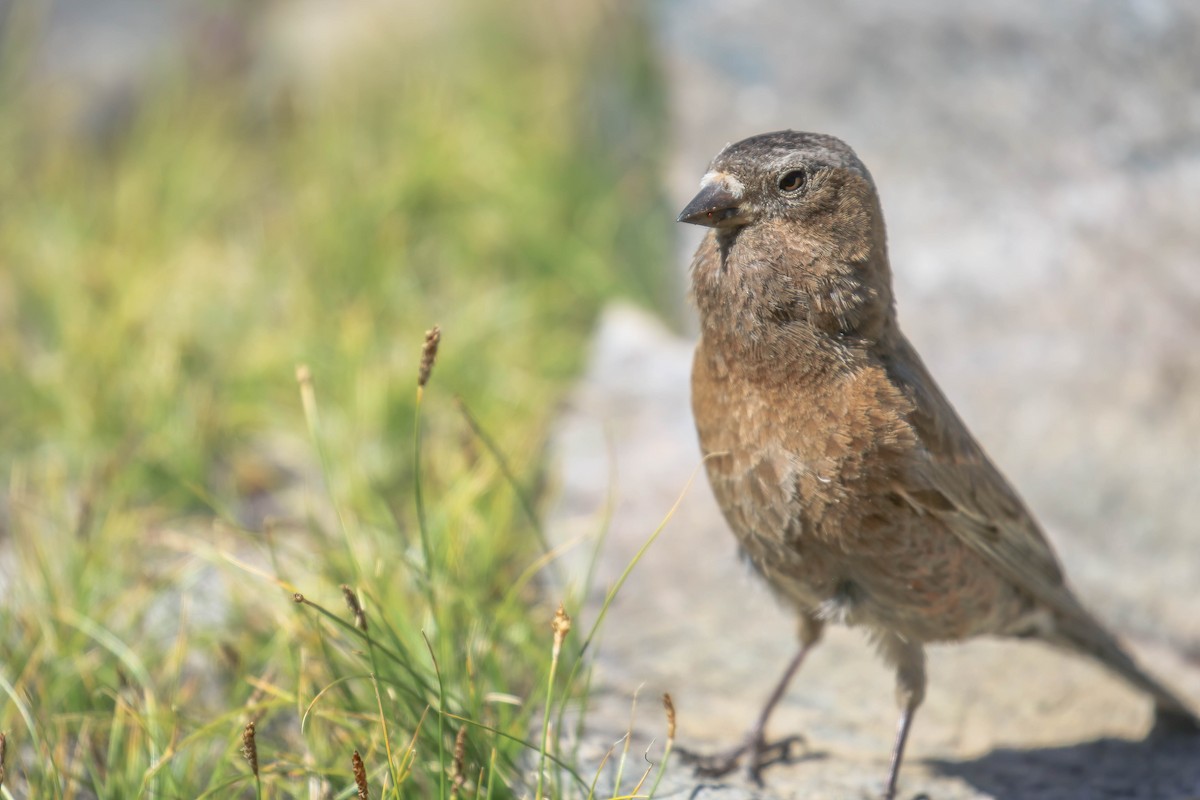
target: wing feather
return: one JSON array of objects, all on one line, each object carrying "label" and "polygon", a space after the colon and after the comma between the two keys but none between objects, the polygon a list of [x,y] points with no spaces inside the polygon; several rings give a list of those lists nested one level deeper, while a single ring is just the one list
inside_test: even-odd
[{"label": "wing feather", "polygon": [[916,508],[943,519],[951,530],[1017,586],[1061,615],[1090,623],[1090,615],[1079,605],[1065,584],[1062,568],[1049,542],[1019,496],[978,444],[939,388],[908,340],[896,329],[879,357],[891,380],[908,398],[913,409],[908,419],[921,445],[905,468],[898,473],[896,491]]}]

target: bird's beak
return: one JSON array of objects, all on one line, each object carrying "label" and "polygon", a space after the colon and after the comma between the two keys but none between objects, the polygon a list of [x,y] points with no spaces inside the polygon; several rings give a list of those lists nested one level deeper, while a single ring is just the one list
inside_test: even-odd
[{"label": "bird's beak", "polygon": [[730,227],[737,224],[743,224],[746,220],[742,217],[741,192],[736,192],[723,180],[717,178],[705,184],[701,190],[683,210],[677,218],[679,222],[694,224],[710,227]]}]

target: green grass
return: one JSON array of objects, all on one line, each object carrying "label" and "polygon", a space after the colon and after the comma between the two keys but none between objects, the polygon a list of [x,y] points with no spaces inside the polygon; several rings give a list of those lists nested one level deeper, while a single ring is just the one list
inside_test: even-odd
[{"label": "green grass", "polygon": [[[617,294],[661,301],[668,234],[656,186],[659,100],[639,20],[594,9],[565,36],[532,2],[497,6],[476,0],[420,40],[366,52],[333,92],[266,93],[242,75],[203,79],[184,65],[149,90],[119,136],[99,144],[48,127],[10,56],[0,106],[0,592],[0,731],[7,735],[7,769],[0,797],[76,798],[353,796],[352,753],[360,752],[373,797],[532,797],[542,720],[579,689],[578,642],[568,638],[551,696],[551,619],[559,598],[549,591],[536,509],[545,437],[556,403],[581,364],[587,335],[602,301]],[[572,764],[547,776],[543,796],[586,795],[595,765]],[[416,380],[423,333],[435,323],[444,331],[438,362],[419,404]],[[256,722],[258,782],[240,754],[248,721]],[[366,631],[356,626],[341,586],[362,602]]]}]

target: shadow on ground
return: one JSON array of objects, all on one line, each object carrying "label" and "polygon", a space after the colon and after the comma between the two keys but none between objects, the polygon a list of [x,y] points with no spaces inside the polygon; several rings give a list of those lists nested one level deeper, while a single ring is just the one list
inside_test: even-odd
[{"label": "shadow on ground", "polygon": [[1088,800],[1104,798],[1127,800],[1193,800],[1200,797],[1200,736],[1172,736],[1133,740],[1104,738],[1069,746],[1033,749],[998,749],[974,760],[928,762],[933,771],[962,779],[980,791],[999,800]]}]

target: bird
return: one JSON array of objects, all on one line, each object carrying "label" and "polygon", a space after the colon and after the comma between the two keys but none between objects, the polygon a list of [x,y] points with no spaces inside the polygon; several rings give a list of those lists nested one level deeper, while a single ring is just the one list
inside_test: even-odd
[{"label": "bird", "polygon": [[725,775],[747,758],[750,777],[761,785],[763,768],[785,756],[791,739],[768,744],[765,733],[769,716],[828,623],[861,627],[895,673],[899,718],[882,797],[894,798],[909,731],[926,691],[925,645],[993,636],[1039,640],[1091,658],[1154,699],[1157,728],[1200,731],[1200,719],[1179,696],[1139,667],[1115,637],[1076,599],[1053,550],[1026,504],[981,448],[898,325],[882,208],[873,178],[852,148],[834,136],[788,130],[757,135],[726,146],[712,161],[695,196],[677,220],[709,228],[691,263],[691,292],[701,322],[691,375],[692,409],[709,483],[740,550],[778,598],[797,613],[800,645],[741,747],[699,761],[703,775]]}]

